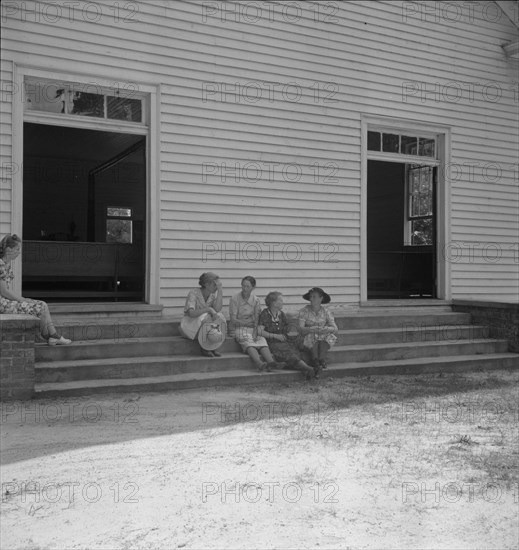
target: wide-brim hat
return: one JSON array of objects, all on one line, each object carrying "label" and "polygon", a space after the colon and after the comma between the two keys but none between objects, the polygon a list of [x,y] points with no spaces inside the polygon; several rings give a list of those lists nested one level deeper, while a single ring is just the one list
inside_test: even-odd
[{"label": "wide-brim hat", "polygon": [[217,319],[212,321],[203,323],[198,333],[198,341],[201,347],[205,350],[212,351],[220,347],[225,342],[226,336],[226,323],[221,319]]},{"label": "wide-brim hat", "polygon": [[318,287],[312,287],[307,293],[302,296],[304,300],[310,300],[310,295],[312,292],[316,292],[320,294],[322,297],[322,304],[326,304],[330,303],[331,299],[330,295],[329,295],[322,289]]}]

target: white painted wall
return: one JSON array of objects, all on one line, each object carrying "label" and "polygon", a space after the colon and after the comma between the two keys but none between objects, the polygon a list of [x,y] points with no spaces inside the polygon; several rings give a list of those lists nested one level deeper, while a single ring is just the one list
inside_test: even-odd
[{"label": "white painted wall", "polygon": [[[241,277],[250,273],[257,278],[259,297],[274,289],[283,291],[290,308],[302,303],[300,296],[313,284],[327,289],[336,304],[356,304],[360,301],[361,214],[361,115],[381,116],[446,126],[451,131],[450,152],[450,241],[446,244],[452,298],[507,301],[519,300],[519,224],[517,61],[506,58],[501,46],[517,39],[517,29],[493,2],[480,2],[469,11],[466,2],[263,2],[245,3],[140,1],[128,3],[97,2],[100,11],[84,11],[87,3],[82,1],[73,14],[64,7],[60,16],[54,2],[38,2],[40,17],[23,12],[23,5],[2,10],[2,179],[0,191],[0,232],[10,231],[13,223],[11,179],[4,166],[13,157],[11,111],[20,94],[7,94],[15,65],[53,71],[130,85],[137,81],[160,86],[160,177],[150,182],[160,198],[160,252],[160,287],[156,296],[170,314],[181,311],[186,293],[203,271],[216,271],[223,279],[226,296],[238,291]],[[133,13],[123,6],[137,7]]]}]

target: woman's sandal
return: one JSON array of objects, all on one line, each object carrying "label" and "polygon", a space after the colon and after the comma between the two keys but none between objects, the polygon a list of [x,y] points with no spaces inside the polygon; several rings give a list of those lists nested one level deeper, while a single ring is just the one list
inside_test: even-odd
[{"label": "woman's sandal", "polygon": [[55,335],[50,336],[47,341],[49,346],[60,345],[67,345],[71,344],[72,340],[64,338],[63,336],[59,336],[58,334],[53,334]]}]

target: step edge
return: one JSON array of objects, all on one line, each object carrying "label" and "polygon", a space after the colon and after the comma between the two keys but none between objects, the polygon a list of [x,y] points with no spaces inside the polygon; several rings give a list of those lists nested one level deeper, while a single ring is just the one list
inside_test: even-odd
[{"label": "step edge", "polygon": [[[62,387],[67,384],[68,389],[77,389],[86,388],[127,386],[136,385],[143,385],[153,383],[183,381],[214,380],[236,378],[236,371],[219,371],[187,373],[149,377],[120,379],[94,379],[86,380],[35,384],[35,390],[46,391]],[[519,358],[519,354],[508,353],[510,354],[498,354],[443,357],[435,358],[425,358],[421,366],[432,364],[466,363],[474,360],[483,361]],[[343,363],[329,366],[328,371],[337,372],[358,369],[398,366],[408,366],[414,364],[416,360],[407,360],[374,361],[367,363]],[[280,371],[271,373],[259,374],[255,371],[240,371],[238,377],[246,379],[253,377],[264,380],[268,377],[280,377],[284,375],[301,375],[296,371]],[[193,378],[193,374],[200,375]],[[519,361],[517,367],[519,368]]]}]

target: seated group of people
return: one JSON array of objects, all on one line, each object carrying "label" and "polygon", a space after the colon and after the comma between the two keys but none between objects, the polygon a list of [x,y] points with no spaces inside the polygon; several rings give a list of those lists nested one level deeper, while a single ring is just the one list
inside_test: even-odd
[{"label": "seated group of people", "polygon": [[[230,298],[229,311],[231,333],[260,372],[283,368],[295,369],[304,373],[306,378],[318,377],[322,369],[327,368],[327,352],[336,342],[338,329],[332,314],[322,305],[330,302],[330,296],[320,288],[314,287],[302,297],[311,303],[302,308],[299,313],[295,336],[290,334],[291,327],[283,310],[283,298],[281,293],[276,291],[270,292],[265,299],[266,308],[262,309],[259,298],[253,294],[257,281],[251,276],[245,276],[241,282],[242,291]],[[225,340],[226,320],[222,313],[223,299],[222,283],[216,274],[208,272],[200,275],[199,288],[191,290],[187,297],[180,329],[182,336],[203,342],[202,333],[209,326],[223,327],[223,337],[213,346],[201,346],[202,354],[209,357],[220,356],[217,348]],[[66,345],[72,342],[56,331],[47,304],[39,300],[28,299],[17,294],[9,288],[14,275],[11,263],[21,254],[21,239],[15,235],[6,235],[0,242],[0,313],[21,313],[37,316],[40,320],[40,334],[51,345]]]},{"label": "seated group of people", "polygon": [[[330,296],[319,287],[312,287],[302,298],[311,302],[299,311],[295,335],[290,334],[292,328],[283,310],[283,297],[281,292],[273,291],[268,293],[265,299],[266,308],[262,309],[260,299],[252,293],[257,284],[253,276],[245,276],[241,282],[242,291],[230,297],[229,306],[230,332],[260,372],[270,372],[274,369],[286,368],[301,371],[307,379],[319,376],[322,370],[327,368],[327,352],[336,343],[338,328],[331,312],[322,305],[331,302]],[[199,281],[200,288],[193,289],[188,293],[179,332],[185,337],[194,340],[207,324],[214,323],[225,326],[226,320],[222,313],[223,297],[222,283],[217,275],[211,272],[201,274]],[[201,345],[201,353],[206,357],[222,356],[216,349],[209,350]]]}]

